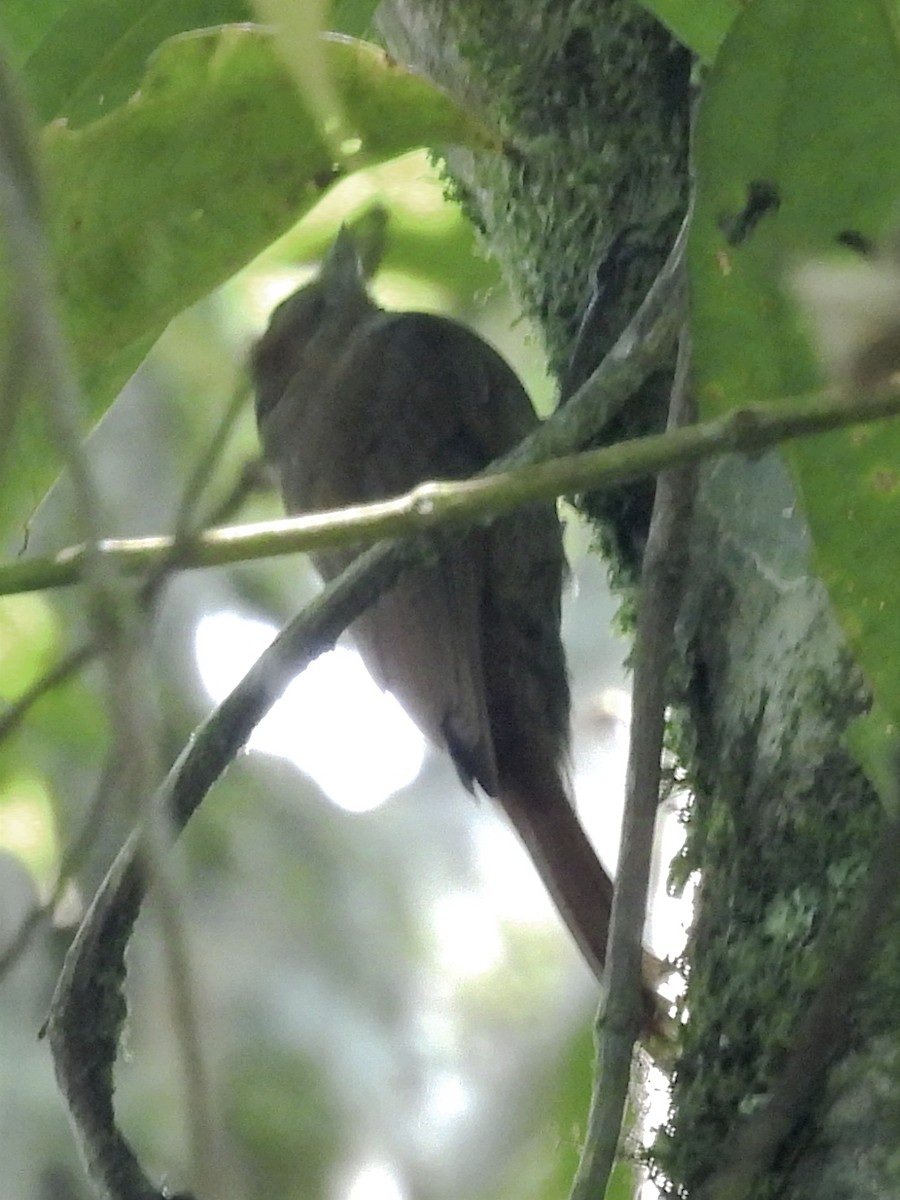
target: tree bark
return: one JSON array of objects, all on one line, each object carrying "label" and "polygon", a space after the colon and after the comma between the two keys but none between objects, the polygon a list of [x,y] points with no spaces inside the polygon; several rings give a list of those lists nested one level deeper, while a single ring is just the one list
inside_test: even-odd
[{"label": "tree bark", "polygon": [[[752,461],[731,456],[704,469],[693,522],[691,566],[679,629],[673,732],[694,799],[682,875],[699,870],[703,892],[689,953],[688,1019],[674,1080],[671,1119],[653,1152],[661,1184],[671,1195],[690,1195],[715,1169],[737,1120],[764,1105],[816,987],[845,940],[862,893],[884,814],[872,789],[843,746],[843,730],[869,702],[811,566],[809,541],[781,459],[773,453]],[[607,350],[659,269],[685,209],[688,186],[689,63],[667,32],[627,0],[491,0],[390,0],[378,10],[383,29],[396,56],[414,62],[500,125],[511,149],[505,157],[456,152],[449,161],[453,187],[503,269],[524,312],[540,324],[552,369],[564,379],[577,342],[583,372]],[[768,1178],[755,1183],[750,1196],[878,1197],[900,1195],[900,1159],[895,1151],[900,1088],[896,994],[900,954],[885,938],[874,970],[851,1002],[852,1036],[837,1056],[813,1110],[800,1115]],[[615,578],[630,579],[640,556],[650,493],[647,488],[587,506],[602,522]],[[660,427],[664,377],[642,391],[604,441]],[[578,331],[597,270],[597,288],[587,361]]]},{"label": "tree bark", "polygon": [[[415,64],[458,95],[502,132],[507,147],[505,155],[453,150],[447,160],[451,189],[498,261],[524,313],[542,331],[549,364],[569,395],[613,344],[662,265],[681,224],[687,201],[687,130],[690,58],[659,25],[626,0],[458,3],[454,0],[386,0],[379,8],[379,22],[396,57]],[[614,569],[626,581],[633,580],[641,557],[654,492],[650,482],[585,501]],[[649,381],[632,406],[607,426],[602,443],[664,429],[671,371],[663,371]]]}]

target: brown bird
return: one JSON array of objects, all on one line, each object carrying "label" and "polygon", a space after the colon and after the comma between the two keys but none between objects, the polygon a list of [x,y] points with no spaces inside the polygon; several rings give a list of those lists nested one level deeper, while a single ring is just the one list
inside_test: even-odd
[{"label": "brown bird", "polygon": [[[597,976],[603,972],[613,887],[572,810],[566,772],[569,726],[569,688],[560,631],[560,597],[565,568],[560,525],[553,504],[533,505],[441,542],[440,559],[412,569],[351,627],[356,644],[376,683],[394,694],[431,742],[448,750],[464,785],[471,791],[476,783],[502,806],[525,845],[568,928]],[[426,480],[468,477],[517,444],[538,422],[517,375],[485,341],[451,319],[421,313],[383,311],[368,295],[356,247],[346,229],[338,237],[317,278],[279,305],[252,355],[257,418],[266,458],[277,469],[287,512],[313,512],[397,495]],[[326,581],[339,574],[354,553],[330,552],[313,556]]]}]

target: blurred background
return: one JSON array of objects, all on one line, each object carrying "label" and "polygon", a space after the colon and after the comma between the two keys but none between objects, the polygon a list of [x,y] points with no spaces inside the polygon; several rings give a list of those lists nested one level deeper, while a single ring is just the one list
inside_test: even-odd
[{"label": "blurred background", "polygon": [[[223,1195],[273,1200],[400,1200],[566,1196],[574,1169],[590,1091],[591,1023],[599,995],[514,836],[488,802],[466,795],[448,762],[430,750],[396,704],[371,684],[350,646],[341,644],[295,683],[196,815],[179,847],[173,878],[210,1079],[205,1102],[222,1130]],[[492,264],[485,260],[423,153],[346,179],[301,225],[218,293],[174,322],[91,439],[91,457],[103,489],[110,537],[172,531],[186,481],[222,420],[251,342],[277,302],[311,274],[341,221],[378,202],[389,209],[388,250],[374,289],[384,306],[438,311],[473,325],[513,363],[541,412],[554,400],[536,339],[517,317]],[[53,887],[67,850],[86,827],[76,877],[0,976],[0,1193],[8,1200],[80,1200],[89,1196],[39,1030],[62,958],[84,906],[132,822],[98,783],[108,773],[101,676],[90,667],[34,704],[22,726],[0,743],[0,954]],[[276,631],[319,587],[306,559],[296,558],[184,573],[170,580],[156,608],[147,688],[158,698],[163,770]],[[563,628],[573,674],[575,786],[582,820],[612,867],[627,743],[626,644],[614,634],[615,605],[583,530],[565,509],[571,571]],[[149,1171],[177,1189],[187,1176],[186,1107],[190,1102],[158,907],[148,904],[129,955],[130,1018],[117,1074],[119,1117]],[[12,702],[82,637],[82,599],[74,592],[0,599],[0,693]],[[274,490],[239,486],[259,453],[249,400],[209,486],[210,510],[227,501],[229,524],[282,515]],[[57,486],[23,535],[33,553],[54,551],[76,540],[66,488]],[[680,912],[659,880],[654,944],[665,953],[677,941]],[[677,845],[677,821],[668,822],[663,863]],[[634,1175],[620,1171],[620,1195],[632,1194]]]}]

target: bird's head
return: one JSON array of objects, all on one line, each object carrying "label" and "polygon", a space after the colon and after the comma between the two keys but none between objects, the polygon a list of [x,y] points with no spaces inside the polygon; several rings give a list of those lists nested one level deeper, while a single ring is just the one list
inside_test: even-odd
[{"label": "bird's head", "polygon": [[346,226],[342,227],[322,263],[318,276],[281,302],[272,313],[267,330],[255,345],[251,357],[251,370],[255,386],[257,420],[262,421],[278,402],[291,380],[302,370],[310,366],[319,367],[338,352],[355,325],[371,313],[375,307],[367,292],[363,264],[354,236]]}]

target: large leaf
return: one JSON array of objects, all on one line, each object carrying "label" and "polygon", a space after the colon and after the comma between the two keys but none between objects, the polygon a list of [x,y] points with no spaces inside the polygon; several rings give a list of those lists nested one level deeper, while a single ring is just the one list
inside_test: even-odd
[{"label": "large leaf", "polygon": [[[157,52],[134,100],[79,131],[53,124],[44,132],[43,151],[52,236],[69,328],[79,359],[89,371],[156,328],[229,276],[299,218],[344,171],[336,164],[317,124],[309,116],[264,29],[244,25],[172,38]],[[397,67],[378,48],[346,38],[327,41],[329,67],[360,143],[351,160],[354,168],[385,160],[414,147],[433,142],[490,142],[489,133],[425,80]]]},{"label": "large leaf", "polygon": [[357,37],[367,37],[372,33],[375,11],[378,6],[378,0],[332,0],[329,15],[328,29]]},{"label": "large leaf", "polygon": [[[33,104],[42,122],[64,116],[71,125],[82,125],[114,110],[138,89],[149,55],[167,38],[196,28],[249,20],[252,12],[244,0],[115,0],[71,0],[67,8],[44,26],[39,40],[24,62],[22,73]],[[30,12],[46,13],[49,9],[45,0],[39,5],[30,4]]]},{"label": "large leaf", "polygon": [[[171,318],[229,277],[287,229],[320,198],[325,189],[349,170],[383,161],[418,146],[451,142],[495,146],[492,133],[421,77],[400,68],[376,47],[349,39],[327,38],[324,52],[346,116],[360,141],[345,166],[336,166],[333,155],[272,45],[271,33],[258,26],[239,25],[177,36],[164,43],[152,60],[134,97],[110,114],[77,130],[57,122],[44,129],[42,149],[49,226],[65,319],[80,368],[92,418],[97,418]],[[55,476],[59,464],[36,405],[21,414],[15,473],[6,472],[0,508],[8,522],[21,521]]]},{"label": "large leaf", "polygon": [[64,17],[71,8],[78,4],[78,0],[4,0],[0,13],[0,25],[5,49],[11,56],[16,66],[21,67],[30,53],[34,51],[53,24]]},{"label": "large leaf", "polygon": [[[38,118],[43,122],[63,116],[73,125],[83,124],[113,110],[137,90],[149,56],[162,41],[181,32],[253,19],[253,5],[243,0],[108,0],[5,0],[0,15],[0,26],[21,72]],[[357,37],[364,37],[371,32],[376,0],[333,0],[328,10],[327,29]]]},{"label": "large leaf", "polygon": [[678,39],[707,63],[713,61],[728,30],[741,8],[741,0],[643,0],[644,7],[648,9],[675,34]]},{"label": "large leaf", "polygon": [[[900,190],[900,41],[895,3],[883,0],[754,0],[735,24],[711,73],[696,136],[697,206],[689,254],[694,313],[696,369],[702,415],[711,416],[750,400],[801,392],[820,383],[819,373],[784,284],[793,266],[805,258],[840,254],[842,246],[877,244],[896,217]],[[846,636],[887,714],[900,720],[900,593],[896,584],[900,570],[900,420],[794,443],[784,450],[812,533],[817,568],[826,583]]]}]

